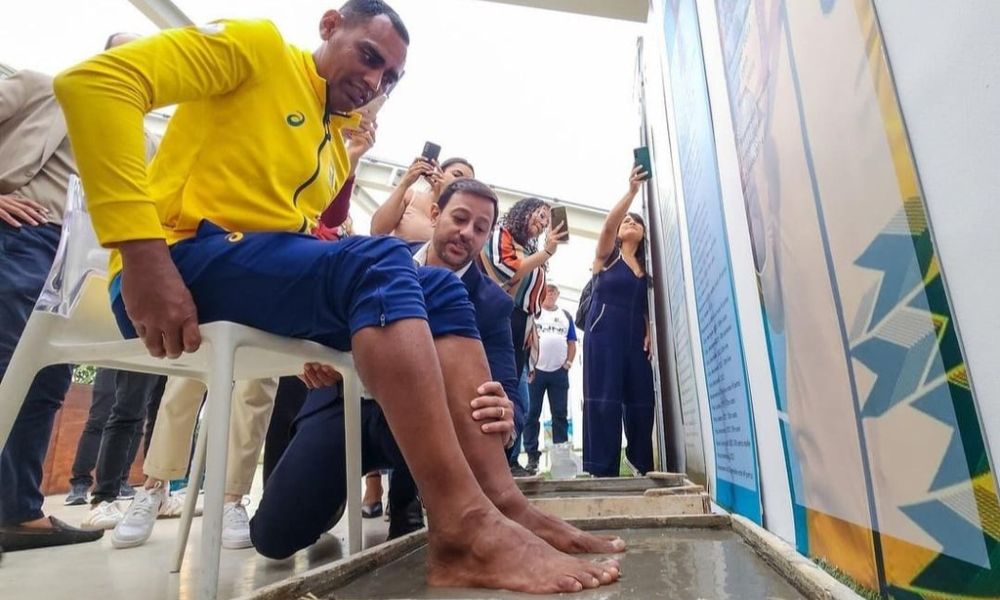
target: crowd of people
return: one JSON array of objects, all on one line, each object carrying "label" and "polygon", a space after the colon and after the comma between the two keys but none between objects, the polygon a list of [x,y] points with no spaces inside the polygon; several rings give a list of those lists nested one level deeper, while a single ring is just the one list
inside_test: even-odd
[{"label": "crowd of people", "polygon": [[[390,539],[428,525],[429,584],[499,588],[539,593],[576,591],[610,584],[620,577],[616,559],[590,561],[572,555],[622,553],[625,542],[581,531],[527,503],[513,478],[539,469],[539,420],[546,395],[553,418],[553,443],[567,443],[569,378],[582,328],[584,373],[583,468],[595,476],[618,476],[623,422],[629,464],[639,475],[652,470],[653,399],[643,218],[627,212],[647,175],[637,168],[602,226],[592,267],[592,298],[582,324],[558,306],[559,287],[549,280],[549,262],[567,236],[564,222],[551,228],[552,206],[538,198],[523,198],[502,214],[497,196],[465,158],[416,158],[372,220],[370,235],[354,235],[348,217],[358,160],[374,145],[377,125],[357,110],[393,89],[403,73],[410,38],[402,19],[382,0],[351,0],[320,18],[320,46],[310,53],[288,44],[268,21],[224,21],[147,36],[113,35],[104,52],[54,78],[22,70],[0,84],[0,377],[5,371],[56,254],[69,176],[80,173],[98,240],[111,250],[109,302],[124,337],[140,337],[153,357],[175,357],[200,347],[198,323],[226,320],[351,351],[366,390],[362,405],[362,463],[366,477],[365,517],[382,514],[381,472],[389,472]],[[79,528],[42,513],[42,467],[55,416],[70,383],[69,365],[40,371],[26,397],[0,458],[0,548],[9,551],[93,541],[109,530],[114,548],[139,546],[149,539],[157,518],[178,516],[191,456],[193,434],[206,391],[200,382],[103,369],[97,372],[90,417],[81,436],[66,504],[91,504]],[[306,364],[300,377],[236,382],[231,419],[222,544],[228,548],[254,547],[263,556],[281,559],[309,546],[339,521],[347,504],[341,375],[328,365]],[[142,115],[169,103],[178,105],[162,141],[143,131]],[[252,519],[245,504],[263,446],[263,491]],[[143,483],[137,490],[127,484],[128,471],[144,439]],[[533,569],[505,569],[512,556]],[[518,461],[522,446],[529,460],[525,468]]]}]

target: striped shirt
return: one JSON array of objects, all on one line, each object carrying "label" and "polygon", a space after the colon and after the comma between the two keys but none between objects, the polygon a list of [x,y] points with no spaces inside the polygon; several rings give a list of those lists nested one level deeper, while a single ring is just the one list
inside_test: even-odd
[{"label": "striped shirt", "polygon": [[500,226],[494,229],[489,242],[482,251],[481,260],[483,271],[512,296],[516,307],[533,316],[538,315],[545,288],[546,274],[544,266],[537,267],[517,282],[511,284],[511,280],[521,266],[524,259],[531,255],[524,246],[518,243],[507,228]]}]

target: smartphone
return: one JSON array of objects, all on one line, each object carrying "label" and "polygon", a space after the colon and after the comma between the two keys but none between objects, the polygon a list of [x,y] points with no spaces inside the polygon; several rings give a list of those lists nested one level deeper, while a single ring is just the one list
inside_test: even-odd
[{"label": "smartphone", "polygon": [[379,111],[386,102],[388,97],[383,94],[376,97],[368,103],[356,110],[358,111],[367,122],[374,122]]},{"label": "smartphone", "polygon": [[644,180],[649,180],[652,176],[651,160],[648,146],[642,146],[644,147],[635,148],[633,152],[634,156],[634,166],[640,166],[646,174]]},{"label": "smartphone", "polygon": [[435,162],[439,159],[441,148],[439,145],[431,142],[426,142],[421,155],[430,162]]},{"label": "smartphone", "polygon": [[[360,122],[374,123],[378,112],[387,100],[387,96],[383,95],[378,96],[368,103],[355,111],[356,114],[360,115]],[[342,130],[346,137],[350,138],[357,134],[361,133],[361,129],[353,127],[346,127]]]},{"label": "smartphone", "polygon": [[567,235],[558,243],[567,243],[569,240],[567,215],[566,206],[555,206],[551,208],[551,220],[550,231],[555,230],[559,224],[563,224],[563,228]]}]

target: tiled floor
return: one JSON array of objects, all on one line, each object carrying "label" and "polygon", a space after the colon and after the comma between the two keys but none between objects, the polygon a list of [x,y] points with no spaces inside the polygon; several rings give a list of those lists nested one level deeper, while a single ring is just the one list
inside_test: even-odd
[{"label": "tiled floor", "polygon": [[[182,571],[176,575],[168,572],[178,525],[178,519],[159,520],[149,541],[141,547],[123,550],[112,549],[109,535],[94,543],[39,550],[5,553],[0,568],[0,600],[125,600],[184,600],[194,598],[199,567],[201,518],[195,518]],[[342,520],[315,545],[283,561],[270,560],[259,555],[252,549],[222,551],[218,598],[232,598],[290,576],[339,559],[346,548],[346,520]],[[64,495],[47,497],[44,511],[77,526],[89,510],[87,506],[63,507]],[[363,520],[365,548],[385,541],[389,524],[382,518]],[[247,511],[252,515],[260,495],[259,472]]]}]

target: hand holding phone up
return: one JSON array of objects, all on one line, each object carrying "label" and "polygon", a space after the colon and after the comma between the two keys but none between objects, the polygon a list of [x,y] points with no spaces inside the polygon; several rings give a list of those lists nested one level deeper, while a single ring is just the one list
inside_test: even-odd
[{"label": "hand holding phone up", "polygon": [[641,168],[642,175],[644,176],[639,180],[644,181],[651,179],[652,173],[651,159],[649,149],[646,145],[633,150],[634,159],[634,166]]},{"label": "hand holding phone up", "polygon": [[420,177],[429,177],[434,173],[435,165],[422,156],[418,156],[413,161],[400,180],[399,184],[407,188],[415,184]]},{"label": "hand holding phone up", "polygon": [[551,223],[549,232],[547,237],[556,239],[558,243],[567,243],[569,238],[567,214],[567,210],[565,206],[555,206],[551,208]]},{"label": "hand holding phone up", "polygon": [[634,166],[630,174],[629,181],[629,194],[635,196],[646,180],[647,182],[648,177],[641,166]]},{"label": "hand holding phone up", "polygon": [[441,190],[441,184],[443,179],[443,175],[438,167],[438,161],[441,149],[440,145],[427,141],[424,146],[421,157],[432,165],[433,169],[429,172],[424,174],[424,178],[430,185],[435,194],[439,194]]}]

